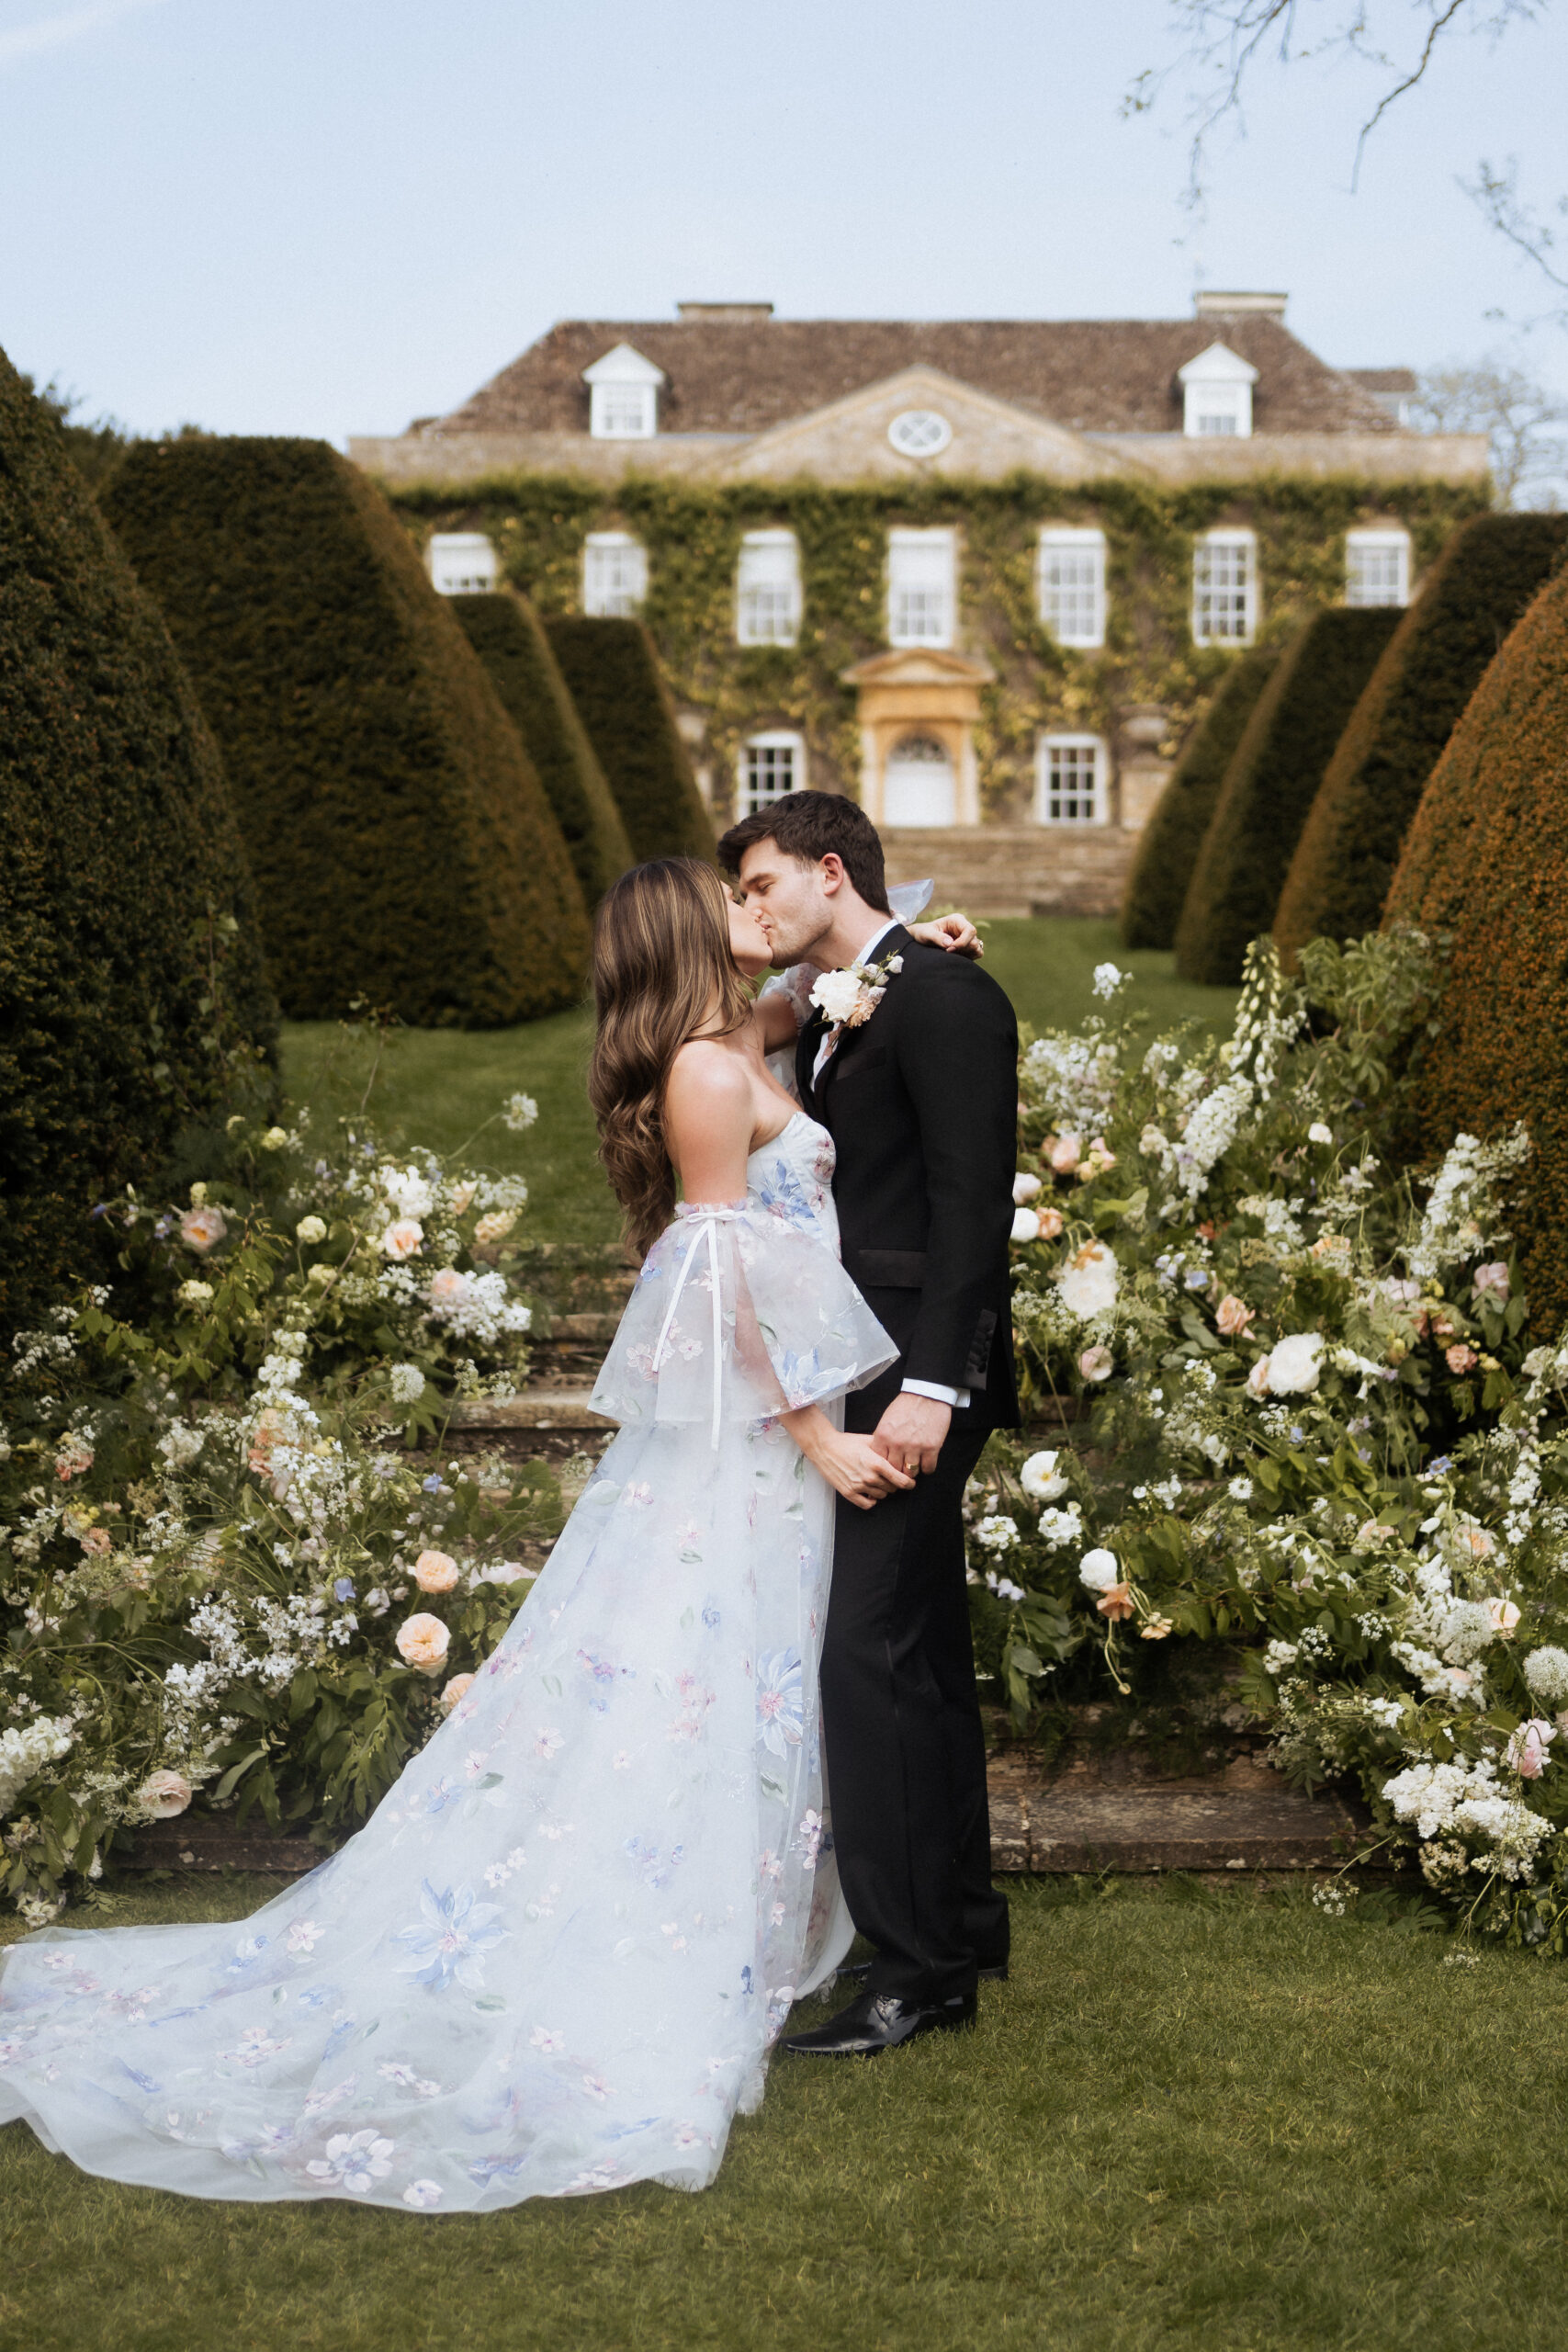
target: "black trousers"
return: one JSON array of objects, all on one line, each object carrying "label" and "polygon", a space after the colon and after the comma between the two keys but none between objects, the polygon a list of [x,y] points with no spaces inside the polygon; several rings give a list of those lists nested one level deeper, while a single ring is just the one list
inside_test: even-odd
[{"label": "black trousers", "polygon": [[[992,1886],[984,1736],[976,1683],[965,1585],[962,1498],[988,1435],[957,1414],[934,1473],[864,1512],[840,1499],[821,1679],[827,1770],[837,1861],[855,1927],[875,1946],[871,1989],[920,2002],[953,1997],[974,1986],[977,1968],[1004,1962],[1009,1950],[1007,1902]],[[869,1434],[891,1394],[881,1382],[846,1400],[848,1426]]]}]

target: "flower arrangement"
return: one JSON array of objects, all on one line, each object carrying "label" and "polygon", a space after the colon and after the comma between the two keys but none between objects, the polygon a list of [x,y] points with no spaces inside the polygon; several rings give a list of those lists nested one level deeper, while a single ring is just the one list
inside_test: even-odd
[{"label": "flower arrangement", "polygon": [[[231,1120],[219,1175],[191,1185],[186,1202],[154,1205],[130,1192],[100,1212],[119,1233],[122,1284],[95,1290],[14,1341],[0,1442],[0,1883],[33,1924],[51,1917],[73,1873],[94,1879],[120,1826],[177,1816],[194,1799],[321,1833],[369,1810],[509,1623],[528,1571],[515,1555],[560,1522],[557,1484],[540,1464],[518,1472],[500,1457],[439,1458],[453,1400],[511,1392],[525,1369],[529,1306],[516,1294],[523,1182],[453,1169],[430,1152],[393,1153],[360,1124],[318,1153],[302,1114],[290,1129]],[[535,1106],[517,1096],[500,1116],[526,1125]]]},{"label": "flower arrangement", "polygon": [[1529,1159],[1527,1136],[1457,1137],[1438,1170],[1413,1173],[1397,1148],[1439,976],[1428,943],[1408,931],[1303,951],[1302,986],[1287,987],[1269,942],[1253,946],[1232,1035],[1222,1043],[1173,1034],[1144,1044],[1130,1019],[1097,1013],[1077,1035],[1034,1038],[1022,1057],[1018,1198],[1039,1229],[1015,1228],[1015,1315],[1028,1393],[1088,1442],[1032,1451],[998,1439],[971,1489],[971,1587],[978,1652],[1022,1730],[1057,1684],[1105,1676],[1130,1695],[1200,1644],[1222,1644],[1224,1697],[1272,1727],[1277,1762],[1305,1785],[1332,1776],[1358,1782],[1375,1820],[1367,1851],[1413,1850],[1428,1882],[1477,1927],[1568,1951],[1568,1346],[1534,1345],[1506,1228],[1506,1202]]}]

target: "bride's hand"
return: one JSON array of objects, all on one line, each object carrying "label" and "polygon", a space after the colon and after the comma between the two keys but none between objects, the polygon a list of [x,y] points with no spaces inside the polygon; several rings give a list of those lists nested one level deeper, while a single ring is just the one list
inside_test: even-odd
[{"label": "bride's hand", "polygon": [[911,937],[920,942],[961,956],[970,960],[980,960],[986,951],[975,925],[964,915],[954,912],[929,923],[917,923],[907,926]]},{"label": "bride's hand", "polygon": [[806,1407],[779,1417],[807,1458],[837,1493],[863,1510],[870,1510],[890,1493],[912,1487],[916,1481],[874,1450],[869,1438],[837,1430],[818,1407]]}]

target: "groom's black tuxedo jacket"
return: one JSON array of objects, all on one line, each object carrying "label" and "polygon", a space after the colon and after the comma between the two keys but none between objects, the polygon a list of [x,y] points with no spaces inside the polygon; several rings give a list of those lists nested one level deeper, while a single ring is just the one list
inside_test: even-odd
[{"label": "groom's black tuxedo jacket", "polygon": [[1008,1258],[1016,1149],[1018,1034],[1011,1005],[1002,989],[973,962],[915,942],[897,925],[873,948],[873,964],[897,954],[904,961],[867,1023],[843,1031],[817,1086],[812,1069],[828,1023],[815,1012],[798,1040],[796,1071],[803,1103],[833,1136],[837,1158],[834,1192],[845,1268],[902,1352],[897,1376],[971,1391],[972,1428],[1017,1426]]}]

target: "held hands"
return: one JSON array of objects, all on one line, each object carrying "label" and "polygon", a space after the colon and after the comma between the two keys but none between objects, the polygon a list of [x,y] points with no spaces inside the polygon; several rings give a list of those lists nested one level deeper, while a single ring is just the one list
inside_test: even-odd
[{"label": "held hands", "polygon": [[912,939],[959,955],[969,960],[981,960],[986,951],[974,924],[960,913],[950,913],[934,922],[910,924],[907,927]]},{"label": "held hands", "polygon": [[876,1440],[837,1430],[818,1407],[806,1407],[779,1417],[807,1458],[837,1493],[862,1510],[869,1510],[893,1491],[913,1487],[915,1480],[881,1452]]},{"label": "held hands", "polygon": [[912,1393],[900,1393],[886,1408],[868,1443],[891,1464],[902,1471],[930,1475],[934,1470],[952,1421],[952,1408],[944,1403]]}]

